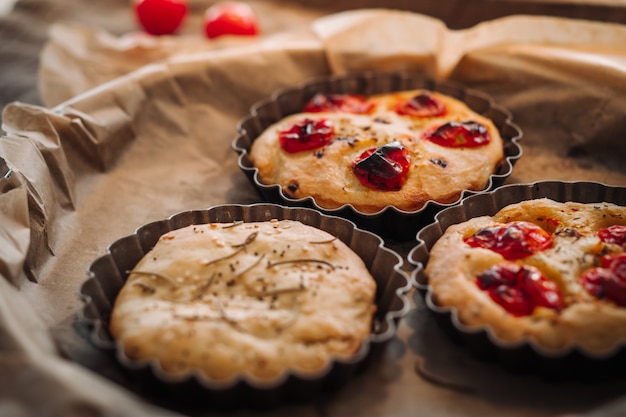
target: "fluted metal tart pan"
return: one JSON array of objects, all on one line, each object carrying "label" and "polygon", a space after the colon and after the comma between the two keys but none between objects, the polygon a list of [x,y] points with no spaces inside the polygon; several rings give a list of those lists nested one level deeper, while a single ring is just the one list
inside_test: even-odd
[{"label": "fluted metal tart pan", "polygon": [[[200,210],[182,212],[165,219],[139,227],[134,234],[121,238],[109,246],[106,254],[95,260],[88,268],[89,277],[80,288],[79,295],[85,305],[78,315],[78,321],[89,329],[89,338],[94,345],[116,357],[132,382],[129,386],[140,386],[154,396],[155,392],[164,397],[200,402],[212,408],[229,408],[243,405],[262,408],[296,400],[307,401],[324,391],[342,386],[353,373],[361,369],[384,348],[385,344],[395,335],[397,323],[410,309],[406,293],[411,289],[408,275],[403,269],[403,260],[396,252],[384,246],[382,239],[376,235],[358,228],[351,222],[339,217],[328,216],[310,209],[286,207],[272,204],[254,204],[250,205],[222,205]],[[362,258],[377,283],[376,303],[377,309],[370,334],[355,355],[348,359],[335,359],[324,369],[313,375],[288,372],[273,380],[261,381],[240,376],[226,382],[210,380],[196,371],[180,377],[172,377],[162,370],[157,360],[141,362],[130,359],[108,331],[108,323],[114,301],[128,276],[128,272],[156,243],[160,236],[169,231],[195,224],[243,221],[267,221],[272,219],[291,219],[324,230],[340,239]]]},{"label": "fluted metal tart pan", "polygon": [[[417,231],[431,220],[436,213],[442,209],[459,203],[462,198],[477,193],[491,190],[502,184],[511,173],[515,163],[522,155],[522,149],[519,143],[522,137],[522,130],[513,123],[511,113],[495,103],[491,96],[449,81],[438,81],[420,72],[365,72],[341,76],[331,76],[309,81],[300,86],[278,91],[268,98],[252,106],[250,114],[241,120],[237,127],[238,133],[231,145],[238,155],[238,165],[259,192],[264,201],[272,202],[289,206],[298,206],[314,208],[325,213],[348,218],[362,228],[395,240],[402,241],[413,239]],[[305,103],[317,93],[337,93],[371,95],[413,89],[425,89],[442,93],[464,102],[469,108],[493,121],[504,142],[504,157],[482,190],[463,190],[456,201],[445,204],[430,200],[421,209],[414,211],[405,211],[389,205],[377,213],[363,213],[348,203],[336,209],[325,209],[318,204],[313,197],[294,199],[284,192],[280,184],[265,184],[260,177],[258,169],[254,166],[249,157],[249,152],[254,141],[267,127],[289,115],[301,112]]]},{"label": "fluted metal tart pan", "polygon": [[560,202],[600,203],[605,202],[626,206],[626,187],[611,186],[596,182],[574,181],[570,182],[558,181],[542,181],[534,183],[506,185],[490,192],[467,197],[457,206],[447,208],[438,213],[434,221],[417,233],[417,244],[410,251],[407,258],[410,263],[415,266],[411,276],[413,284],[423,296],[427,307],[433,314],[444,330],[450,335],[452,340],[465,346],[477,357],[498,362],[509,370],[520,372],[533,372],[551,379],[573,378],[578,379],[591,379],[604,378],[608,376],[623,377],[623,372],[626,367],[626,346],[622,344],[614,347],[611,351],[600,354],[584,350],[581,346],[571,345],[558,350],[547,350],[528,339],[515,343],[506,342],[497,338],[487,325],[479,327],[470,327],[461,322],[455,308],[440,306],[430,288],[425,270],[429,257],[429,251],[451,225],[458,224],[479,216],[492,216],[507,205],[534,199],[547,198]]}]

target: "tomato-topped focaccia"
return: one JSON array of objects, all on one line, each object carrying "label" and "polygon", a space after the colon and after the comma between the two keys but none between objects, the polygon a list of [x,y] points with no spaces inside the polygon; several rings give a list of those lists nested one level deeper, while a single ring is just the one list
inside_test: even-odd
[{"label": "tomato-topped focaccia", "polygon": [[313,197],[319,207],[333,209],[347,204],[364,213],[375,213],[390,205],[408,212],[419,210],[428,200],[446,204],[456,201],[464,190],[483,190],[504,156],[502,138],[491,120],[475,112],[462,102],[444,94],[427,90],[412,90],[375,95],[368,97],[349,94],[317,94],[303,106],[302,112],[288,116],[265,129],[251,146],[250,157],[264,184],[279,184],[286,195],[293,198]]},{"label": "tomato-topped focaccia", "polygon": [[493,216],[478,217],[449,227],[433,247],[425,270],[431,293],[437,305],[454,308],[461,322],[469,326],[485,326],[500,340],[513,343],[529,339],[543,348],[557,350],[577,345],[592,353],[607,353],[626,340],[626,207],[605,203],[584,204],[572,202],[562,203],[546,199],[535,199],[507,206]]}]

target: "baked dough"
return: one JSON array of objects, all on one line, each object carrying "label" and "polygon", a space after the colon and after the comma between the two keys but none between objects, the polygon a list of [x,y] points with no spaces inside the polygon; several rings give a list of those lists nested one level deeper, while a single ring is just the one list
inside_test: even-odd
[{"label": "baked dough", "polygon": [[376,284],[362,260],[344,243],[323,231],[296,221],[275,221],[227,224],[221,223],[188,226],[165,234],[134,268],[116,299],[110,322],[111,333],[131,359],[141,360],[157,359],[165,373],[179,376],[195,369],[211,380],[223,381],[242,375],[262,380],[273,379],[288,371],[311,373],[324,369],[333,358],[345,358],[354,355],[370,332],[375,303]]},{"label": "baked dough", "polygon": [[[487,186],[489,179],[504,156],[502,139],[498,131],[490,120],[474,112],[458,99],[439,93],[425,90],[413,90],[371,96],[366,100],[373,106],[366,114],[357,114],[339,110],[301,113],[288,116],[264,130],[251,146],[250,158],[264,184],[279,184],[286,195],[293,198],[313,197],[319,206],[326,209],[333,209],[349,203],[362,213],[376,213],[390,205],[409,213],[421,209],[427,201],[433,200],[440,203],[451,203],[457,201],[463,190],[482,190]],[[409,151],[410,163],[405,184],[398,190],[379,190],[363,185],[352,171],[352,163],[365,151],[395,141],[399,142]],[[334,127],[333,140],[321,147],[300,152],[289,153],[282,149],[278,139],[280,131],[306,119],[329,121]],[[491,140],[483,145],[474,147],[450,147],[440,145],[424,138],[426,134],[451,121],[460,122],[473,121],[485,127]],[[395,106],[421,94],[427,95],[444,105],[443,114],[427,117],[411,116],[394,111]]]},{"label": "baked dough", "polygon": [[[500,341],[508,344],[528,340],[547,350],[560,350],[576,345],[591,353],[605,355],[626,341],[626,307],[605,298],[599,298],[589,293],[581,284],[581,275],[598,265],[602,256],[624,253],[623,245],[602,242],[598,236],[598,230],[616,225],[626,225],[626,208],[607,203],[585,204],[572,202],[561,203],[546,199],[535,199],[507,206],[494,215],[474,218],[462,223],[450,226],[432,248],[425,271],[433,298],[437,305],[454,308],[461,323],[471,327],[484,326]],[[538,269],[548,281],[555,283],[562,298],[562,308],[535,307],[531,314],[522,316],[512,314],[492,299],[488,292],[479,288],[477,277],[492,267],[507,262]],[[501,254],[487,248],[470,246],[465,240],[482,229],[508,223],[512,221],[523,221],[536,224],[549,233],[554,242],[548,248],[517,260],[505,260]]]}]

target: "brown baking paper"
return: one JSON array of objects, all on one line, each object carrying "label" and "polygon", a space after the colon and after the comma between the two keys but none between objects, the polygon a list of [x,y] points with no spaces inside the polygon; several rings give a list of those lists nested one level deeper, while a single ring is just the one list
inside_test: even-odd
[{"label": "brown baking paper", "polygon": [[[82,306],[76,295],[89,263],[105,252],[107,245],[145,223],[182,211],[224,203],[252,203],[259,198],[238,167],[231,146],[237,121],[247,113],[251,105],[279,88],[294,86],[315,76],[369,69],[421,69],[437,77],[450,78],[491,94],[512,113],[525,134],[522,143],[525,153],[506,182],[527,182],[543,179],[571,180],[582,179],[626,186],[623,145],[626,65],[625,26],[541,17],[512,17],[486,23],[463,31],[450,30],[438,20],[420,15],[388,10],[362,10],[324,17],[307,26],[285,28],[265,37],[216,48],[197,47],[196,39],[183,54],[155,43],[157,55],[141,52],[144,40],[112,36],[82,28],[58,27],[42,60],[41,83],[47,104],[63,101],[49,109],[15,103],[5,108],[0,154],[17,179],[1,195],[3,273],[0,338],[9,351],[0,362],[5,375],[30,376],[1,381],[11,409],[35,415],[44,409],[79,414],[84,410],[111,414],[160,416],[175,412],[194,415],[220,415],[207,405],[205,410],[187,410],[184,404],[159,404],[159,398],[137,396],[142,393],[126,379],[112,359],[90,346],[82,328],[74,326],[73,316]],[[480,362],[444,337],[416,294],[413,308],[381,361],[370,366],[339,391],[313,404],[283,406],[263,415],[323,415],[544,416],[584,414],[618,400],[626,388],[625,381],[601,381],[593,385],[572,381],[555,384],[530,375],[511,375],[495,364]],[[88,69],[93,54],[104,61],[103,77]],[[38,231],[36,240],[25,231],[26,226]],[[80,39],[88,47],[70,51]],[[244,409],[236,415],[259,415]],[[125,63],[129,56],[138,57],[134,63]],[[626,410],[626,403],[613,406]]]},{"label": "brown baking paper", "polygon": [[[255,45],[262,40],[258,37],[247,37],[225,36],[210,40],[202,36],[202,12],[207,6],[207,1],[193,0],[189,2],[192,13],[188,16],[177,34],[157,37],[150,36],[138,30],[131,31],[118,36],[96,28],[75,23],[58,23],[51,27],[49,39],[41,53],[42,64],[39,69],[39,88],[41,99],[45,106],[52,107],[79,94],[148,64],[179,56],[184,57],[193,54],[226,49],[232,49],[238,46]],[[310,6],[307,2],[287,1],[283,2],[257,1],[250,5],[259,18],[259,27],[264,42],[276,41],[281,43],[285,36],[290,37],[302,31],[310,32],[309,26],[313,20],[322,16],[323,12]]]}]

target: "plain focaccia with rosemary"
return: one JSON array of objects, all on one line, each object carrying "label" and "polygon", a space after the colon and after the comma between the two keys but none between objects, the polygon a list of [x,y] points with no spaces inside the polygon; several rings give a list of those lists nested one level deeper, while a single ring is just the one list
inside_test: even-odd
[{"label": "plain focaccia with rosemary", "polygon": [[275,378],[288,371],[313,372],[321,370],[334,358],[354,356],[370,332],[375,306],[376,283],[363,262],[348,246],[328,233],[295,221],[275,221],[226,224],[219,223],[191,226],[166,233],[134,268],[116,300],[110,323],[111,333],[132,360],[156,359],[167,374],[180,375],[196,369],[212,380],[228,380],[239,375],[265,380]]},{"label": "plain focaccia with rosemary", "polygon": [[[369,114],[359,114],[341,111],[327,112],[306,112],[288,116],[268,127],[253,142],[250,151],[251,162],[259,171],[260,181],[264,184],[279,184],[284,194],[292,198],[312,197],[319,206],[325,209],[333,209],[349,204],[359,211],[365,213],[376,213],[390,205],[407,212],[420,210],[425,203],[432,200],[440,203],[450,203],[457,201],[463,191],[484,189],[504,155],[503,142],[498,130],[489,119],[473,111],[460,101],[452,97],[432,91],[426,92],[445,105],[446,113],[433,117],[411,117],[393,112],[393,105],[427,90],[412,90],[371,96],[368,100],[375,105]],[[395,141],[400,142],[409,152],[411,160],[405,184],[398,190],[379,190],[363,185],[352,172],[352,164],[364,151]],[[317,149],[294,153],[285,152],[281,147],[278,137],[280,131],[304,119],[319,120],[329,120],[334,126],[333,139],[326,145]],[[472,120],[486,127],[492,140],[487,145],[478,147],[446,147],[424,139],[424,134],[448,122],[461,122]]]},{"label": "plain focaccia with rosemary", "polygon": [[[622,254],[624,249],[620,245],[603,243],[597,235],[598,230],[616,225],[626,225],[626,208],[608,203],[584,204],[571,202],[561,203],[546,199],[535,199],[507,206],[494,215],[474,218],[462,223],[450,226],[432,248],[425,271],[433,298],[437,305],[454,308],[461,323],[471,327],[484,326],[501,342],[512,343],[528,340],[549,351],[579,346],[589,353],[606,354],[626,341],[626,308],[606,299],[597,298],[585,290],[579,279],[581,274],[597,266],[599,257],[608,254]],[[553,237],[552,247],[511,263],[536,267],[550,281],[556,284],[562,296],[562,308],[558,310],[536,306],[531,315],[518,317],[508,312],[477,285],[477,276],[493,266],[504,262],[504,257],[492,250],[468,245],[465,239],[480,230],[512,221],[524,221],[533,223],[550,232]]]}]

